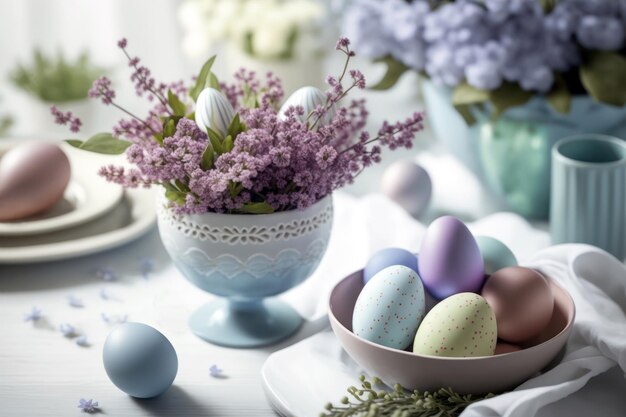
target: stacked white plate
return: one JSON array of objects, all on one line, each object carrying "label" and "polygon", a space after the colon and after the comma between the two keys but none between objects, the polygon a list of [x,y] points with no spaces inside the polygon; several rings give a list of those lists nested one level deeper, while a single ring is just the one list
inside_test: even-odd
[{"label": "stacked white plate", "polygon": [[[71,258],[101,251],[124,244],[142,235],[154,224],[156,217],[154,191],[142,189],[124,191],[121,186],[107,182],[97,174],[100,167],[109,163],[124,164],[124,159],[93,154],[73,148],[63,143],[62,148],[70,160],[72,175],[63,199],[52,208],[41,215],[17,221],[0,222],[0,264],[41,262]],[[0,157],[14,146],[24,143],[24,139],[0,139]]]}]

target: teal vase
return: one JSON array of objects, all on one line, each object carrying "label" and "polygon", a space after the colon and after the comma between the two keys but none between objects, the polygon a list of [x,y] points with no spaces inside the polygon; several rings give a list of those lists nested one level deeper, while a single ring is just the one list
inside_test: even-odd
[{"label": "teal vase", "polygon": [[551,236],[553,244],[566,243],[587,243],[601,248],[612,254],[620,260],[626,259],[626,141],[605,135],[589,134],[581,134],[562,139],[556,143],[552,151],[552,195],[550,219]]},{"label": "teal vase", "polygon": [[547,220],[549,215],[550,201],[551,148],[561,138],[575,134],[588,132],[608,134],[626,139],[626,107],[615,107],[596,102],[587,96],[573,96],[569,114],[557,113],[542,96],[536,96],[524,105],[508,109],[495,120],[488,112],[475,109],[476,124],[468,126],[451,103],[452,90],[436,86],[431,82],[427,81],[422,84],[427,117],[434,134],[452,154],[458,158],[486,184],[492,192],[499,196],[508,204],[510,209],[530,219]]}]

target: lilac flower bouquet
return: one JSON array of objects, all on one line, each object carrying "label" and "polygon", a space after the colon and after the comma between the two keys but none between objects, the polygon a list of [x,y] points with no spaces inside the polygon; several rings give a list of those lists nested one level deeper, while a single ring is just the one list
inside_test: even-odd
[{"label": "lilac flower bouquet", "polygon": [[[411,148],[415,134],[423,128],[421,113],[415,113],[405,121],[383,124],[373,138],[364,130],[368,115],[364,100],[359,99],[343,104],[351,90],[365,88],[365,79],[358,70],[348,69],[353,54],[348,39],[339,39],[336,49],[345,55],[345,64],[339,77],[327,77],[329,89],[324,93],[312,87],[299,90],[280,107],[284,93],[279,80],[270,73],[262,80],[254,73],[243,69],[236,73],[232,84],[220,82],[211,70],[215,57],[210,58],[189,86],[183,82],[159,83],[152,77],[149,69],[128,53],[126,39],[118,42],[133,71],[131,77],[137,95],[153,102],[154,106],[144,118],[134,114],[119,104],[109,78],[103,77],[94,82],[89,95],[124,112],[129,117],[119,121],[111,133],[99,133],[85,141],[70,139],[67,143],[81,149],[110,154],[126,153],[128,160],[136,167],[130,168],[111,166],[103,167],[99,173],[108,180],[129,187],[161,185],[171,207],[179,214],[194,214],[210,212],[235,214],[242,213],[255,214],[306,208],[335,190],[351,182],[366,168],[380,160],[381,145],[393,149],[400,147]],[[71,114],[52,108],[57,123],[69,125],[72,131],[77,132],[82,123]]]},{"label": "lilac flower bouquet", "polygon": [[346,14],[344,33],[353,40],[355,50],[369,57],[385,61],[389,65],[387,74],[376,88],[391,88],[405,70],[413,69],[421,72],[436,84],[454,89],[453,103],[469,124],[473,122],[469,106],[490,103],[496,116],[508,108],[524,104],[534,96],[543,95],[558,112],[569,113],[571,96],[588,94],[596,100],[614,106],[626,106],[626,56],[625,52],[626,0],[467,0],[445,1],[421,0],[356,0]]}]

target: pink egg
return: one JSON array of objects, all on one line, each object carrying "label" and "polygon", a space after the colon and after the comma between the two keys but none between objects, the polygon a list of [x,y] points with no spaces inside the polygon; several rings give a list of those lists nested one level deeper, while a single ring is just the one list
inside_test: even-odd
[{"label": "pink egg", "polygon": [[520,347],[516,345],[500,341],[498,341],[496,345],[495,351],[494,355],[498,355],[503,354],[514,352],[521,350],[521,347]]},{"label": "pink egg", "polygon": [[521,343],[538,336],[546,327],[551,319],[554,305],[554,300],[550,285],[546,278],[536,271],[528,268],[520,267],[507,267],[497,271],[487,279],[482,290],[482,295],[487,301],[495,313],[498,331],[498,337],[507,342]]},{"label": "pink egg", "polygon": [[69,160],[65,154],[57,145],[39,142],[32,142],[10,149],[0,160],[0,221],[7,221],[21,219],[43,212],[55,205],[63,196],[66,187],[69,181],[71,172]]}]

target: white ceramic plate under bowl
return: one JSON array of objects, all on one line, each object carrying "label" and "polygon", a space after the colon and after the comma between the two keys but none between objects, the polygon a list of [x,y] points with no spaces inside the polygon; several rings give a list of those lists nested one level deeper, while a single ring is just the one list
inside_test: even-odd
[{"label": "white ceramic plate under bowl", "polygon": [[20,264],[41,262],[73,258],[102,251],[122,245],[135,239],[147,232],[155,224],[156,216],[155,191],[143,189],[135,189],[124,192],[120,202],[106,215],[73,227],[49,233],[37,235],[11,236],[0,236],[0,264]]},{"label": "white ceramic plate under bowl", "polygon": [[[70,160],[72,175],[63,199],[50,209],[43,213],[27,219],[7,222],[0,222],[0,236],[18,236],[42,234],[69,228],[90,221],[111,211],[121,200],[123,193],[122,187],[108,182],[97,174],[99,167],[103,164],[101,156],[74,149],[67,144],[60,145]],[[26,142],[22,140],[7,140],[3,139],[0,143],[0,156],[5,153],[11,148]]]}]

